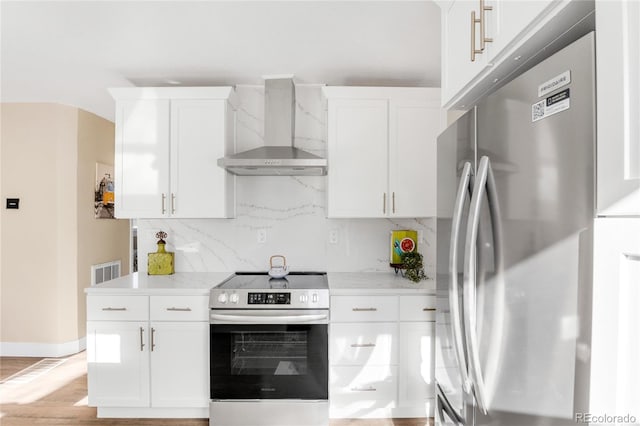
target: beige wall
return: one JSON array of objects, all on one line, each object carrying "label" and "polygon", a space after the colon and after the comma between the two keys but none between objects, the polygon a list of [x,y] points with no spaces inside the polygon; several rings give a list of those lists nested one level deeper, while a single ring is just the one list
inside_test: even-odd
[{"label": "beige wall", "polygon": [[78,110],[78,163],[77,202],[78,247],[83,248],[78,252],[77,267],[78,284],[77,288],[78,304],[77,309],[78,315],[78,335],[83,337],[86,333],[86,306],[84,288],[89,287],[91,282],[90,269],[91,265],[117,260],[121,261],[121,275],[129,273],[129,239],[130,227],[129,220],[95,219],[93,211],[94,197],[94,186],[96,162],[113,165],[114,159],[114,123],[82,110]]},{"label": "beige wall", "polygon": [[20,197],[20,210],[6,210],[2,204],[1,216],[2,227],[0,257],[0,343],[60,344],[81,339],[84,335],[86,315],[83,288],[89,285],[89,263],[123,258],[123,273],[128,272],[128,221],[103,220],[91,222],[93,211],[93,183],[95,172],[95,163],[98,159],[106,163],[113,162],[113,124],[73,107],[51,104],[2,104],[0,122],[1,179],[0,190],[2,203],[8,197]]}]

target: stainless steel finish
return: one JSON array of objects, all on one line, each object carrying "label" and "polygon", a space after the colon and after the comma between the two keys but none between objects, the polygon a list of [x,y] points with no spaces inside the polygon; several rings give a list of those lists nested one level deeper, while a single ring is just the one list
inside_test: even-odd
[{"label": "stainless steel finish", "polygon": [[329,422],[329,405],[328,400],[213,400],[210,405],[210,426],[327,426]]},{"label": "stainless steel finish", "polygon": [[174,214],[175,214],[176,211],[175,206],[175,199],[176,197],[174,193],[171,193],[171,213]]},{"label": "stainless steel finish", "polygon": [[169,307],[171,308],[166,308],[167,311],[180,311],[189,312],[193,310],[189,307],[183,308]]},{"label": "stainless steel finish", "polygon": [[144,342],[144,329],[143,327],[139,327],[140,345],[140,351],[143,351],[145,345]]},{"label": "stainless steel finish", "polygon": [[465,391],[469,391],[471,384],[467,373],[468,369],[466,357],[467,352],[463,336],[463,321],[458,302],[460,298],[458,290],[459,286],[458,279],[458,243],[460,236],[460,230],[465,200],[467,199],[471,182],[472,172],[470,163],[465,161],[457,192],[453,213],[453,220],[450,239],[449,264],[449,306],[451,317],[451,321],[453,340],[456,357],[459,367],[460,374]]},{"label": "stainless steel finish", "polygon": [[234,324],[238,323],[251,324],[328,324],[329,317],[328,310],[291,310],[269,309],[237,310],[233,309],[226,312],[218,310],[214,311],[210,314],[210,324]]},{"label": "stainless steel finish", "polygon": [[161,201],[161,208],[162,214],[165,214],[166,212],[165,203],[166,199],[166,195],[163,193],[162,192]]},{"label": "stainless steel finish", "polygon": [[482,202],[484,194],[487,195],[493,232],[494,262],[495,271],[500,274],[502,270],[502,250],[501,219],[495,181],[488,157],[484,156],[480,161],[471,202],[469,218],[467,226],[464,264],[465,266],[463,301],[467,348],[474,394],[479,407],[485,415],[488,411],[486,391],[478,347],[476,302],[477,304],[476,289],[478,285],[476,275],[476,249],[478,238]]},{"label": "stainless steel finish", "polygon": [[155,344],[155,328],[152,327],[151,330],[151,351],[153,352],[156,345]]},{"label": "stainless steel finish", "polygon": [[107,308],[102,308],[102,311],[125,311],[128,309],[124,307],[119,308],[105,307]]},{"label": "stainless steel finish", "polygon": [[291,78],[274,78],[265,80],[265,146],[231,155],[218,159],[217,164],[233,174],[240,175],[326,175],[327,160],[318,156],[294,147],[295,113],[295,86]]},{"label": "stainless steel finish", "polygon": [[[463,217],[468,226],[464,241],[445,238],[437,239],[436,381],[438,386],[436,424],[471,426],[562,426],[575,425],[576,412],[589,412],[593,252],[593,231],[595,212],[595,101],[594,36],[592,32],[549,57],[487,97],[439,137],[438,145],[438,232],[447,235],[454,226],[455,189],[464,162],[470,162],[472,172],[477,169],[471,205]],[[462,336],[472,387],[467,390],[455,371],[465,371],[454,351],[454,305],[462,306]],[[569,100],[561,111],[532,122],[533,105],[566,89]],[[538,97],[538,86],[570,70],[571,82],[542,97]],[[457,275],[464,270],[462,297],[459,301],[451,300],[451,275]],[[465,268],[449,266],[452,244],[465,251]]]}]

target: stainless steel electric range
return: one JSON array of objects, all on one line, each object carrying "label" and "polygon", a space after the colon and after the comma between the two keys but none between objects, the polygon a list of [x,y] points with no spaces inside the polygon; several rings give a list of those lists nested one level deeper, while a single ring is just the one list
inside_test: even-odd
[{"label": "stainless steel electric range", "polygon": [[210,387],[211,391],[210,426],[257,426],[261,425],[294,426],[328,426],[328,343],[329,293],[326,272],[292,272],[280,279],[271,278],[266,272],[238,272],[210,292]]}]

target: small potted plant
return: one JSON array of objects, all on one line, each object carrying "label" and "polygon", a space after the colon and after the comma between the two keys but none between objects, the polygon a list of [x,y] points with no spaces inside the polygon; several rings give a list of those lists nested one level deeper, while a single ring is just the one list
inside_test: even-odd
[{"label": "small potted plant", "polygon": [[408,279],[416,283],[422,280],[427,278],[427,277],[424,271],[423,262],[423,257],[416,249],[414,251],[402,253],[401,257],[404,271],[404,276]]}]

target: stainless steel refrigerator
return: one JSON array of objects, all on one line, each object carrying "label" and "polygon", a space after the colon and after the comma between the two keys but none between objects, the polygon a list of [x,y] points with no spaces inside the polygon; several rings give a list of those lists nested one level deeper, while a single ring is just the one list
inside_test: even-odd
[{"label": "stainless steel refrigerator", "polygon": [[590,33],[549,57],[487,97],[448,128],[438,139],[437,291],[436,342],[436,422],[445,425],[576,425],[576,413],[588,410],[594,217],[595,213],[595,84],[594,33]]}]

